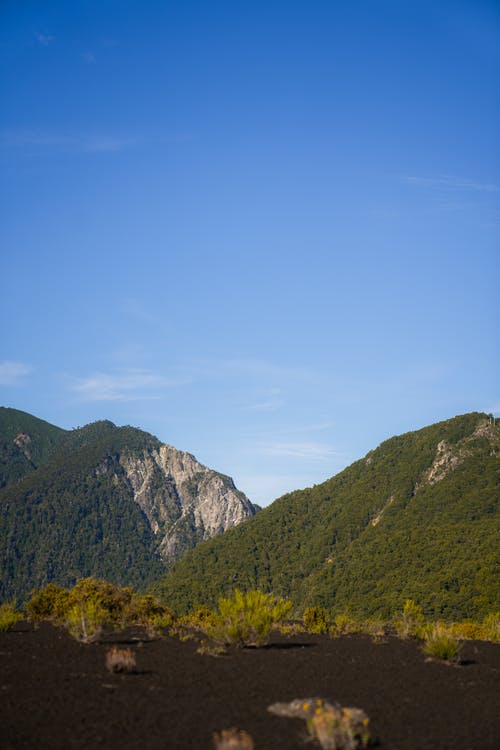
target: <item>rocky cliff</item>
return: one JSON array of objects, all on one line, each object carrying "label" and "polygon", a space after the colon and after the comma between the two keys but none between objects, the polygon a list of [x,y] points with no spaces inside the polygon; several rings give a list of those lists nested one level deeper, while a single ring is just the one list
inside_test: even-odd
[{"label": "rocky cliff", "polygon": [[0,408],[0,599],[16,597],[20,600],[32,589],[52,581],[69,586],[79,577],[98,576],[118,584],[142,587],[161,575],[172,561],[200,542],[223,532],[255,514],[255,506],[235,487],[231,478],[203,466],[192,455],[162,443],[152,435],[131,427],[118,427],[107,421],[97,422],[75,430],[62,430],[18,410]]},{"label": "rocky cliff", "polygon": [[158,550],[163,560],[168,561],[176,558],[200,541],[210,538],[223,532],[255,514],[253,506],[243,493],[237,490],[231,478],[209,469],[200,463],[190,453],[179,451],[168,445],[162,445],[158,448],[138,455],[129,451],[120,456],[120,463],[124,470],[134,498],[147,517],[158,545]]}]

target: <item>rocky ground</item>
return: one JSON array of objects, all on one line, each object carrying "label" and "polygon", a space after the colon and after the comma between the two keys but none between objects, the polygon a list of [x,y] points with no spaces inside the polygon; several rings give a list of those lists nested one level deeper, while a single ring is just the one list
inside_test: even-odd
[{"label": "rocky ground", "polygon": [[[83,645],[74,641],[63,631],[44,624],[37,630],[25,623],[18,623],[12,631],[0,634],[0,750],[192,750],[213,749],[212,732],[237,725],[252,735],[256,750],[296,750],[315,747],[308,738],[303,720],[277,717],[266,711],[271,703],[316,696],[363,709],[370,718],[371,733],[379,750],[496,750],[500,745],[500,705],[499,700],[500,646],[489,643],[467,641],[461,655],[462,662],[458,667],[427,661],[417,642],[388,638],[375,644],[368,636],[347,636],[337,639],[321,636],[274,637],[265,649],[233,650],[219,658],[195,653],[199,643],[168,638],[149,642],[139,630],[110,635],[102,643]],[[106,652],[112,642],[134,649],[137,665],[136,674],[111,674],[105,667]]]}]

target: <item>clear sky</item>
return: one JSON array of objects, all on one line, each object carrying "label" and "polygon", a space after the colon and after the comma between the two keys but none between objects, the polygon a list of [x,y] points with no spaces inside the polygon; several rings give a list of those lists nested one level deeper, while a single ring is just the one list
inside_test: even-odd
[{"label": "clear sky", "polygon": [[0,133],[1,204],[1,293],[0,404],[24,410],[68,429],[102,418],[139,427],[232,477],[254,502],[266,504],[286,491],[322,482],[390,436],[476,409],[500,414],[499,342],[500,110],[500,4],[494,0],[57,0],[2,0],[0,7],[1,110]]}]

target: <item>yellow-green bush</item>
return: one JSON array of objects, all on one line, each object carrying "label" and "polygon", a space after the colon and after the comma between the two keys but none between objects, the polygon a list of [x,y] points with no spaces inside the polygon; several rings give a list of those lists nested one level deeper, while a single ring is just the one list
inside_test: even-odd
[{"label": "yellow-green bush", "polygon": [[243,592],[237,589],[230,597],[218,599],[218,611],[204,628],[206,634],[212,639],[225,645],[235,645],[241,647],[253,645],[260,646],[266,643],[272,627],[276,626],[286,618],[292,607],[292,603],[257,590]]},{"label": "yellow-green bush", "polygon": [[405,602],[400,619],[397,619],[394,624],[398,635],[403,638],[417,637],[421,637],[423,629],[425,625],[425,619],[421,607],[415,603],[413,599],[407,599]]},{"label": "yellow-green bush", "polygon": [[461,643],[454,633],[452,628],[442,623],[438,622],[428,627],[425,634],[422,649],[425,653],[434,658],[451,662],[457,661],[461,647]]},{"label": "yellow-green bush", "polygon": [[329,630],[330,635],[334,638],[344,635],[362,632],[362,625],[353,618],[346,614],[339,614],[334,617],[334,621]]},{"label": "yellow-green bush", "polygon": [[9,631],[18,621],[22,619],[22,613],[18,611],[15,602],[5,602],[0,605],[0,631]]},{"label": "yellow-green bush", "polygon": [[70,592],[54,583],[50,583],[41,589],[32,591],[30,598],[24,606],[24,610],[28,619],[33,622],[37,623],[43,620],[48,620],[58,624],[62,622],[67,611],[70,605]]},{"label": "yellow-green bush", "polygon": [[303,616],[303,624],[307,632],[317,634],[322,634],[328,632],[328,619],[326,610],[320,606],[312,606],[305,609]]},{"label": "yellow-green bush", "polygon": [[494,612],[489,614],[484,618],[483,625],[484,637],[488,640],[495,642],[500,642],[500,612]]},{"label": "yellow-green bush", "polygon": [[89,600],[85,601],[81,601],[71,606],[66,613],[64,624],[70,635],[80,642],[89,643],[98,640],[102,632],[105,621],[105,611],[94,601]]}]

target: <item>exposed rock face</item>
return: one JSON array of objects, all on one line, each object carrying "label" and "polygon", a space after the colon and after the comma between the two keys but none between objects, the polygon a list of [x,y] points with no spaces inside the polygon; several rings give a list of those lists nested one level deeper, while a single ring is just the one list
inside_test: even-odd
[{"label": "exposed rock face", "polygon": [[495,442],[496,436],[495,423],[488,418],[480,421],[472,434],[453,445],[442,439],[438,444],[434,460],[431,466],[424,474],[423,478],[416,486],[415,491],[419,491],[425,485],[431,486],[441,481],[452,471],[458,467],[471,455],[477,450],[481,439],[489,441],[491,455],[497,455]]},{"label": "exposed rock face", "polygon": [[157,449],[146,451],[141,455],[126,453],[120,456],[120,463],[134,498],[147,517],[158,543],[158,551],[165,561],[172,561],[199,542],[223,532],[255,514],[255,509],[245,495],[236,489],[231,478],[209,469],[198,462],[194,456],[163,444]]}]

